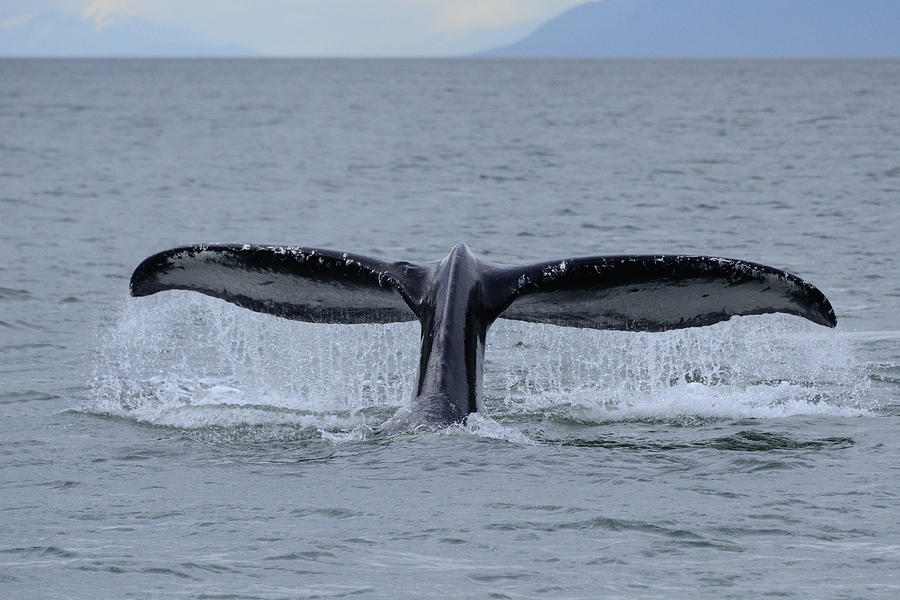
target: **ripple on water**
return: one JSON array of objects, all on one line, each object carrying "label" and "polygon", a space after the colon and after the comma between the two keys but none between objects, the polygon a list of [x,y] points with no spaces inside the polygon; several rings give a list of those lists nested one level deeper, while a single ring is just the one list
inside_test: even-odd
[{"label": "ripple on water", "polygon": [[13,301],[24,301],[33,299],[33,295],[28,291],[23,289],[19,289],[0,287],[0,301],[12,300]]},{"label": "ripple on water", "polygon": [[0,549],[0,554],[13,554],[25,557],[54,557],[66,559],[78,558],[78,553],[55,546],[51,545],[49,546],[29,546],[6,548]]},{"label": "ripple on water", "polygon": [[763,452],[775,450],[784,450],[807,449],[811,450],[844,449],[854,446],[854,439],[846,437],[839,437],[805,440],[795,440],[785,435],[769,432],[754,430],[745,430],[732,435],[710,440],[704,445],[711,448],[726,450],[758,452]]}]

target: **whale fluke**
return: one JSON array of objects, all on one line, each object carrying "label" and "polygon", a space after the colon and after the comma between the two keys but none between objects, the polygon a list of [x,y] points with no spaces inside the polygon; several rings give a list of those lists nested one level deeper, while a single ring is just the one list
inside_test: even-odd
[{"label": "whale fluke", "polygon": [[499,313],[502,318],[585,328],[658,332],[673,329],[711,325],[734,316],[782,312],[803,317],[821,325],[835,327],[836,320],[832,307],[821,291],[798,277],[768,266],[740,260],[701,256],[647,255],[643,256],[595,256],[547,262],[505,269],[503,273],[508,291],[508,305]]},{"label": "whale fluke", "polygon": [[796,315],[833,328],[837,322],[830,303],[820,290],[796,276],[762,264],[727,258],[673,255],[583,257],[517,266],[494,265],[478,260],[464,244],[458,244],[444,260],[421,264],[393,261],[316,248],[227,244],[183,246],[156,254],[143,261],[131,276],[131,295],[144,296],[171,289],[191,290],[220,298],[249,309],[290,319],[324,323],[383,323],[418,320],[422,326],[418,381],[410,419],[412,423],[442,425],[459,421],[482,407],[481,391],[483,355],[487,329],[498,318],[598,329],[657,331],[709,325],[736,316],[780,312]]},{"label": "whale fluke", "polygon": [[407,263],[388,262],[360,255],[313,248],[227,244],[205,244],[180,247],[158,253],[144,260],[133,273],[130,286],[132,296],[145,296],[166,290],[179,289],[204,293],[255,311],[295,320],[325,323],[384,323],[416,320],[416,315],[411,310],[407,290],[416,290],[423,276],[420,267]]}]

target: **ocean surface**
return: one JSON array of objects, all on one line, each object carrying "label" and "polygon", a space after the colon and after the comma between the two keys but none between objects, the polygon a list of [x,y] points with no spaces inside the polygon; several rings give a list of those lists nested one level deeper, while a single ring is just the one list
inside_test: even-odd
[{"label": "ocean surface", "polygon": [[[900,587],[900,61],[86,60],[1,60],[0,75],[0,595],[4,598],[748,598],[898,598]],[[281,320],[185,291],[129,299],[128,277],[144,256],[194,241],[299,244],[415,261],[439,260],[460,240],[488,262],[514,263],[597,254],[684,253],[740,257],[786,269],[812,282],[832,300],[839,322],[834,331],[788,315],[741,317],[709,327],[660,333],[590,331],[500,320],[487,335],[484,413],[442,431],[382,435],[378,427],[410,400],[418,350],[418,325],[318,325]]]}]

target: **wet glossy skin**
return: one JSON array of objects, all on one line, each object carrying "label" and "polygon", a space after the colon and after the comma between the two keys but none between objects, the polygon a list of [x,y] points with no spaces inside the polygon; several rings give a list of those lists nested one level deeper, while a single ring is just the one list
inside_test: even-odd
[{"label": "wet glossy skin", "polygon": [[464,244],[458,244],[445,259],[438,263],[423,289],[424,297],[419,310],[421,329],[421,350],[412,419],[424,423],[450,423],[462,420],[467,414],[482,409],[482,381],[484,348],[487,329],[494,320],[485,309],[484,268]]}]

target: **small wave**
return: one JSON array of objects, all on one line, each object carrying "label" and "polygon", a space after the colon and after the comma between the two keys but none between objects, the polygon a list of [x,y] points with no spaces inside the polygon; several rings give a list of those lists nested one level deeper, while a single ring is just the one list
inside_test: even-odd
[{"label": "small wave", "polygon": [[473,413],[468,416],[464,425],[460,426],[466,432],[476,436],[491,439],[506,441],[514,444],[525,445],[537,445],[538,443],[523,433],[515,426],[502,424],[489,417],[483,415],[479,413]]},{"label": "small wave", "polygon": [[0,287],[0,300],[15,300],[20,301],[33,299],[33,295],[27,290]]},{"label": "small wave", "polygon": [[812,450],[835,449],[843,449],[854,445],[854,439],[845,437],[835,437],[807,440],[797,440],[782,434],[752,430],[744,430],[732,435],[712,439],[702,445],[704,446],[717,449],[750,452],[765,452],[775,450],[790,450],[805,449]]},{"label": "small wave", "polygon": [[[749,458],[744,454],[748,452],[760,453],[803,450],[811,451],[840,450],[854,446],[857,441],[848,437],[833,437],[810,439],[796,438],[780,433],[750,429],[739,431],[731,435],[699,439],[655,439],[644,436],[624,436],[620,434],[604,434],[589,436],[564,438],[556,442],[564,446],[587,447],[634,451],[668,452],[674,450],[707,449],[732,451],[743,455],[737,460],[742,468],[754,469],[761,465],[771,467],[776,461]],[[791,464],[780,461],[779,467],[792,468]]]},{"label": "small wave", "polygon": [[14,554],[24,556],[54,556],[60,558],[74,558],[79,556],[76,552],[67,550],[52,545],[50,546],[27,546],[4,548],[0,548],[0,554]]},{"label": "small wave", "polygon": [[132,410],[124,414],[139,422],[155,425],[172,427],[180,429],[199,429],[215,427],[287,425],[299,428],[313,427],[338,429],[352,424],[352,418],[333,414],[309,414],[266,406],[245,406],[221,403],[196,406],[190,405],[175,407],[152,408],[148,407]]},{"label": "small wave", "polygon": [[349,430],[331,431],[324,429],[317,429],[322,438],[335,444],[341,444],[351,442],[356,442],[365,441],[371,438],[374,434],[375,430],[367,425],[361,424]]},{"label": "small wave", "polygon": [[410,423],[409,418],[411,413],[408,407],[404,406],[397,410],[395,414],[378,429],[382,435],[392,436],[417,435],[455,435],[459,434],[472,435],[480,438],[501,440],[516,444],[529,445],[538,444],[526,435],[515,425],[505,425],[481,413],[473,413],[468,415],[464,422],[447,426],[435,426],[431,427]]},{"label": "small wave", "polygon": [[873,410],[859,406],[846,406],[830,403],[822,398],[820,391],[788,382],[781,382],[775,385],[750,385],[743,389],[723,388],[693,382],[676,384],[667,390],[651,394],[639,394],[606,402],[594,389],[563,396],[555,395],[543,398],[543,402],[554,404],[558,407],[556,414],[563,418],[598,423],[640,421],[653,421],[674,423],[682,425],[695,421],[750,419],[776,419],[804,415],[817,415],[835,417],[874,416]]}]

